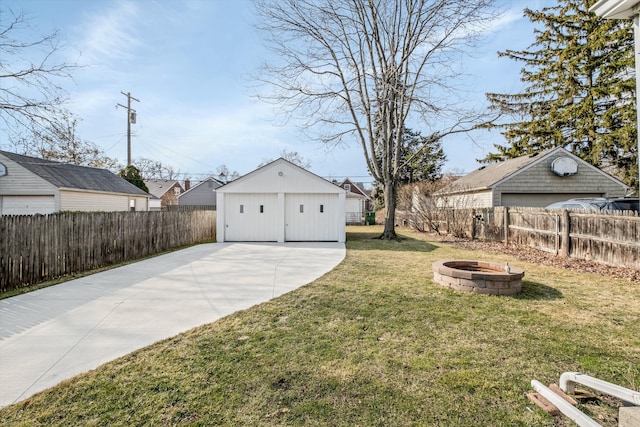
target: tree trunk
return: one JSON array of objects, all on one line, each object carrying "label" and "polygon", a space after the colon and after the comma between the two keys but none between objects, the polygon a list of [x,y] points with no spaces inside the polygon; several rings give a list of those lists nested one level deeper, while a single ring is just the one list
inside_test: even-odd
[{"label": "tree trunk", "polygon": [[386,212],[384,223],[384,231],[379,237],[380,239],[387,240],[399,240],[399,239],[395,231],[395,214],[397,199],[397,182],[393,181],[384,186],[384,197]]}]

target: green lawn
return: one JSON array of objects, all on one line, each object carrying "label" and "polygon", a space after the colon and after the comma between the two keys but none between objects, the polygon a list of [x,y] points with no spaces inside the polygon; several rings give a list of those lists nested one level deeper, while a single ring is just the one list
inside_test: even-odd
[{"label": "green lawn", "polygon": [[[356,426],[534,426],[573,425],[565,420],[550,417],[527,400],[531,379],[555,383],[563,371],[579,371],[637,390],[640,382],[640,285],[632,283],[521,262],[499,255],[465,251],[426,241],[421,235],[402,230],[403,242],[374,240],[376,227],[349,228],[346,259],[337,268],[314,282],[284,296],[137,351],[15,405],[0,410],[0,425],[127,425]],[[498,297],[455,292],[432,283],[431,262],[451,258],[507,261],[526,270],[523,293],[515,297]],[[605,426],[616,426],[617,409],[593,401],[579,406]]]}]

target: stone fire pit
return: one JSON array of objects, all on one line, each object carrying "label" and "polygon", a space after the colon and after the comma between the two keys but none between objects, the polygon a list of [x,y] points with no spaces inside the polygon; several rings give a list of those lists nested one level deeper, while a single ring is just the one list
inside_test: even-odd
[{"label": "stone fire pit", "polygon": [[461,260],[445,260],[432,263],[435,282],[458,291],[463,291],[494,295],[513,295],[519,293],[522,288],[522,279],[524,276],[524,270],[510,265],[507,273],[506,264],[483,261]]}]

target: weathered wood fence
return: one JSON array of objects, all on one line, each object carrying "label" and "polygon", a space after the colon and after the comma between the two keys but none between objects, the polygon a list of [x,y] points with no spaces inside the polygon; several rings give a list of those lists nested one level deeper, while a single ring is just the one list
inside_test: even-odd
[{"label": "weathered wood fence", "polygon": [[181,246],[215,239],[216,211],[197,211],[137,212],[79,212],[25,216],[0,216],[0,292],[32,284],[140,258]]},{"label": "weathered wood fence", "polygon": [[640,269],[640,217],[620,212],[600,212],[563,210],[556,212],[551,210],[518,208],[502,208],[503,231],[507,231],[502,237],[505,243],[512,243],[534,247],[560,256],[599,262],[610,265]]},{"label": "weathered wood fence", "polygon": [[[495,207],[479,209],[441,209],[436,218],[429,220],[439,227],[439,231],[475,239],[490,241],[500,241],[505,243],[532,247],[561,256],[594,261],[616,266],[640,269],[640,217],[632,213],[558,210],[550,210],[538,208]],[[424,229],[428,228],[423,221],[420,225]]]}]

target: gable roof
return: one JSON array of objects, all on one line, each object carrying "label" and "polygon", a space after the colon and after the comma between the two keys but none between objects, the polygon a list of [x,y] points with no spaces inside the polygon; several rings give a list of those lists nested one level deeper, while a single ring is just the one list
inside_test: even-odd
[{"label": "gable roof", "polygon": [[152,194],[160,198],[169,190],[178,184],[182,190],[182,187],[178,180],[154,179],[148,180],[143,180],[148,189],[150,194]]},{"label": "gable roof", "polygon": [[544,151],[511,159],[481,167],[470,173],[462,177],[437,192],[440,193],[449,193],[491,189],[503,181],[514,176],[550,156],[555,154],[560,151],[565,155],[571,157],[579,163],[598,171],[604,176],[623,185],[620,181],[609,175],[570,152],[562,147],[556,147]]},{"label": "gable roof", "polygon": [[200,182],[196,185],[192,186],[189,190],[186,191],[181,193],[178,197],[179,198],[186,194],[190,193],[190,192],[206,183],[211,182],[218,185],[214,188],[214,190],[222,186],[224,184],[223,183],[216,179],[212,177],[208,177]]},{"label": "gable roof", "polygon": [[[360,184],[352,182],[349,178],[345,178],[345,179],[339,186],[343,189],[345,184],[349,184],[350,188],[349,192],[352,193],[362,196],[367,199],[370,199],[370,197],[361,186],[363,184]],[[348,197],[349,193],[347,193]]]},{"label": "gable roof", "polygon": [[344,178],[346,179],[340,184],[340,188],[344,188],[345,184],[349,184],[349,190],[347,190],[347,198],[356,198],[364,200],[371,200],[371,197],[357,184],[352,181],[348,178]]},{"label": "gable roof", "polygon": [[[273,192],[277,189],[278,192],[303,193],[308,191],[319,193],[346,193],[346,190],[331,182],[281,157],[218,188],[216,192],[222,193],[231,192]],[[309,186],[312,182],[315,186],[312,188]]]},{"label": "gable roof", "polygon": [[119,176],[105,169],[82,166],[52,161],[4,151],[0,151],[1,154],[58,188],[84,190],[136,195],[149,196],[150,195]]}]

